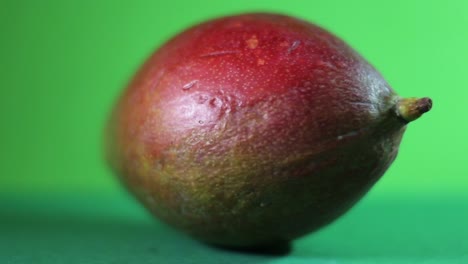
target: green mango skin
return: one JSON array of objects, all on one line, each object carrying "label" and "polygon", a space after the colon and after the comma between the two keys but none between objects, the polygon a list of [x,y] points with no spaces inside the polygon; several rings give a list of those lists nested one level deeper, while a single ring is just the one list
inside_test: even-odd
[{"label": "green mango skin", "polygon": [[364,195],[383,174],[396,157],[401,138],[407,123],[398,113],[396,106],[400,99],[375,69],[341,40],[317,26],[295,18],[273,14],[245,14],[212,20],[193,27],[174,37],[156,51],[140,69],[118,101],[107,128],[106,152],[108,161],[130,191],[156,216],[173,226],[203,241],[223,246],[252,247],[292,240],[326,225],[344,213]]}]

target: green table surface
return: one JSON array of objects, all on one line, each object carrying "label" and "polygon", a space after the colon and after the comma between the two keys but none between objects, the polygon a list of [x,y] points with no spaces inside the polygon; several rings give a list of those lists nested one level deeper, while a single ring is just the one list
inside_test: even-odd
[{"label": "green table surface", "polygon": [[193,240],[154,219],[129,196],[122,192],[112,196],[84,195],[29,195],[25,196],[3,195],[0,200],[0,263],[135,263],[276,263],[468,263],[468,203],[462,198],[384,197],[368,196],[346,215],[324,229],[295,241],[290,252],[283,254],[265,254],[229,251],[211,247]]}]

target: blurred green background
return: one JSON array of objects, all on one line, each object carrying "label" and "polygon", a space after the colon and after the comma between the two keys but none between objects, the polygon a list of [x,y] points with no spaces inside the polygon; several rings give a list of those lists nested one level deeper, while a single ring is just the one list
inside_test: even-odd
[{"label": "blurred green background", "polygon": [[[373,1],[369,0],[263,1],[242,0],[232,1],[107,1],[0,0],[0,7],[0,241],[0,263],[184,263],[217,263],[221,262],[278,263],[468,263],[468,97],[468,1]],[[282,256],[252,255],[209,248],[178,234],[152,218],[124,192],[103,163],[101,149],[103,125],[116,97],[145,58],[167,39],[190,25],[213,17],[249,11],[274,11],[292,15],[317,23],[341,37],[378,68],[397,92],[403,96],[430,96],[434,102],[433,110],[408,128],[402,143],[399,156],[391,168],[360,204],[337,222],[317,233],[298,240],[290,253]]]}]

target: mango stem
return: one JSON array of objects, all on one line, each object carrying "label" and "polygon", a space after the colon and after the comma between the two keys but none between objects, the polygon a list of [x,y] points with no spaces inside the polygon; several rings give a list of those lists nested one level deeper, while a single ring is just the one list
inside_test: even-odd
[{"label": "mango stem", "polygon": [[396,114],[408,123],[417,119],[423,114],[429,111],[432,107],[432,100],[427,97],[421,98],[417,98],[411,97],[413,98],[405,98],[399,99],[396,105]]}]

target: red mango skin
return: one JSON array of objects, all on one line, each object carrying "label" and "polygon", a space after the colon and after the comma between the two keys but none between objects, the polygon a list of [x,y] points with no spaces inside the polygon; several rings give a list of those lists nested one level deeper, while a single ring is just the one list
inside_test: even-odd
[{"label": "red mango skin", "polygon": [[118,101],[107,130],[107,156],[111,165],[131,192],[156,216],[175,227],[203,241],[226,246],[250,247],[292,240],[326,225],[344,213],[368,191],[395,159],[406,124],[395,115],[395,103],[399,98],[376,70],[340,39],[317,26],[295,18],[273,14],[246,14],[217,19],[192,27],[173,38],[156,51],[141,68]]}]

